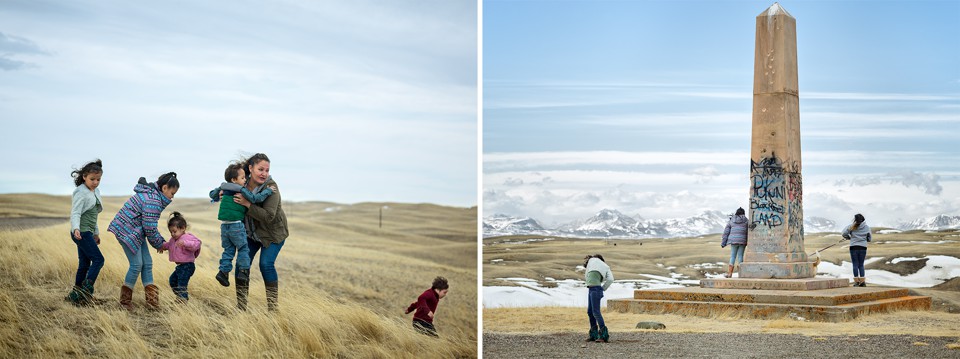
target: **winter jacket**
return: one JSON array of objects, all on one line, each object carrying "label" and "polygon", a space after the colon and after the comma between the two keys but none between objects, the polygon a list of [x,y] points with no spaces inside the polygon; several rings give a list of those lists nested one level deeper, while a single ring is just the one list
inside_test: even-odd
[{"label": "winter jacket", "polygon": [[[164,249],[169,251],[169,260],[178,264],[194,262],[199,255],[201,247],[201,241],[191,233],[185,233],[178,238],[172,238],[161,246]],[[182,242],[183,246],[181,247],[176,244]]]},{"label": "winter jacket", "polygon": [[867,243],[872,240],[871,232],[870,231],[870,227],[864,223],[861,223],[857,229],[852,229],[853,223],[845,228],[842,233],[843,238],[850,240],[850,246],[856,246],[867,247]]},{"label": "winter jacket", "polygon": [[414,319],[418,319],[432,324],[433,318],[428,315],[429,312],[433,312],[435,317],[439,300],[439,296],[434,289],[429,289],[424,292],[418,297],[417,301],[410,304],[407,309],[407,314],[411,311],[416,310],[414,314]]},{"label": "winter jacket", "polygon": [[[218,215],[218,219],[222,221],[241,221],[246,213],[247,209],[233,201],[233,197],[237,194],[241,194],[252,203],[261,203],[274,193],[270,188],[264,188],[258,193],[254,193],[246,188],[237,184],[229,182],[223,182],[220,187],[214,189],[209,193],[212,202],[220,201],[220,205]],[[221,190],[223,194],[222,199],[220,195]]]},{"label": "winter jacket", "polygon": [[608,289],[613,282],[614,278],[609,266],[602,260],[598,258],[592,258],[588,261],[585,272],[585,278],[586,276],[588,281],[589,279],[590,272],[598,272],[602,278],[603,282],[602,287],[604,291]]},{"label": "winter jacket", "polygon": [[743,245],[747,245],[747,235],[748,219],[743,215],[735,215],[730,219],[725,227],[722,239],[721,247],[723,248],[729,244]]},{"label": "winter jacket", "polygon": [[[248,208],[244,223],[248,236],[262,243],[265,249],[272,243],[282,243],[288,236],[288,228],[287,219],[281,205],[281,195],[279,189],[261,203],[254,203]],[[264,184],[260,185],[252,191],[255,194],[259,193],[269,186],[277,187],[276,183],[270,176]]]},{"label": "winter jacket", "polygon": [[141,239],[146,238],[152,247],[159,249],[165,241],[158,229],[158,222],[161,213],[171,202],[160,190],[155,183],[147,183],[145,178],[141,177],[134,189],[135,194],[129,198],[111,222],[108,228],[109,232],[114,233],[120,243],[124,245],[135,255],[140,249]]},{"label": "winter jacket", "polygon": [[[99,189],[98,187],[92,191],[87,188],[85,184],[80,184],[74,191],[72,197],[72,204],[70,220],[71,222],[71,231],[81,229],[81,218],[84,213],[95,208],[97,214],[102,211],[102,202]],[[99,236],[99,229],[96,220],[96,215],[94,215],[93,222],[93,233]]]}]

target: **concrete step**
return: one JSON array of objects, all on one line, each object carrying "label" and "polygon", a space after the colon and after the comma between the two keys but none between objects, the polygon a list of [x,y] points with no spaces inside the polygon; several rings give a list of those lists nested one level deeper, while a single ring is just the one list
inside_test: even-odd
[{"label": "concrete step", "polygon": [[909,290],[902,288],[865,287],[852,287],[805,291],[724,289],[692,287],[688,288],[663,289],[655,290],[635,290],[633,299],[650,300],[687,301],[710,302],[727,302],[814,305],[829,306],[878,300],[908,296]]},{"label": "concrete step", "polygon": [[621,312],[662,314],[666,313],[702,316],[731,315],[767,319],[774,319],[786,317],[801,317],[807,320],[833,322],[848,321],[864,315],[902,310],[929,310],[931,306],[931,297],[910,296],[907,289],[899,288],[871,288],[849,287],[810,291],[743,290],[707,288],[684,288],[653,290],[635,290],[635,299],[608,299],[608,309]]}]

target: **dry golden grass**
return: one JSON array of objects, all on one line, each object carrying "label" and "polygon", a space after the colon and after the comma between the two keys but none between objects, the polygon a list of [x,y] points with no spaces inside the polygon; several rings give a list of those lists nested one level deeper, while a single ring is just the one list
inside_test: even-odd
[{"label": "dry golden grass", "polygon": [[[98,219],[102,232],[101,250],[107,259],[96,286],[96,297],[108,300],[105,305],[80,309],[63,301],[76,273],[76,247],[68,238],[68,223],[12,231],[0,229],[0,267],[5,268],[0,280],[0,357],[344,357],[477,357],[476,210],[420,204],[387,204],[382,230],[378,226],[379,203],[340,205],[325,203],[284,203],[291,233],[276,263],[280,278],[280,312],[266,313],[263,282],[255,263],[251,272],[250,311],[236,311],[234,288],[223,288],[213,279],[221,251],[216,206],[203,200],[177,198],[164,212],[181,211],[190,222],[192,232],[204,242],[190,286],[190,303],[178,306],[166,281],[176,265],[154,252],[154,278],[161,291],[161,311],[145,311],[142,284],[135,288],[132,314],[119,309],[115,302],[128,265],[119,243],[105,228],[126,197],[104,198],[104,211]],[[447,277],[451,285],[450,294],[440,302],[435,321],[441,339],[420,335],[411,328],[411,316],[402,312],[439,274]],[[22,195],[0,195],[0,217],[68,217],[70,198],[66,196]],[[324,211],[329,207],[340,207],[338,211]]]},{"label": "dry golden grass", "polygon": [[[725,262],[729,257],[729,249],[720,249],[720,235],[709,235],[697,238],[627,240],[561,239],[524,243],[517,242],[545,236],[521,236],[488,238],[483,240],[483,286],[515,284],[498,278],[522,277],[538,280],[541,285],[549,286],[545,278],[582,280],[583,273],[574,271],[586,254],[601,253],[611,266],[618,280],[649,279],[640,273],[670,277],[669,267],[676,267],[672,270],[698,280],[704,278],[705,271],[718,272],[723,269],[700,269],[689,267],[693,264]],[[809,322],[792,319],[766,320],[743,318],[736,313],[714,313],[709,317],[685,316],[669,314],[651,315],[605,312],[604,317],[612,331],[640,331],[634,327],[638,321],[655,321],[665,323],[667,331],[686,332],[725,332],[796,333],[808,335],[887,334],[910,334],[936,336],[960,336],[960,314],[955,314],[960,306],[960,292],[926,288],[914,290],[920,295],[933,296],[934,310],[922,312],[910,311],[868,316],[846,323]],[[868,258],[883,257],[881,261],[868,265],[866,269],[883,269],[906,275],[917,271],[915,263],[886,264],[889,260],[899,257],[923,257],[929,255],[944,255],[960,257],[960,237],[956,231],[929,233],[911,231],[897,234],[876,234],[868,252]],[[525,333],[581,332],[587,324],[586,308],[538,307],[534,308],[515,308],[483,309],[483,331],[488,332]],[[837,242],[840,238],[824,233],[807,235],[805,244],[808,253]],[[821,253],[823,260],[837,264],[850,258],[848,250],[841,243]],[[916,244],[915,241],[936,242],[944,240],[955,242],[940,244]]]}]

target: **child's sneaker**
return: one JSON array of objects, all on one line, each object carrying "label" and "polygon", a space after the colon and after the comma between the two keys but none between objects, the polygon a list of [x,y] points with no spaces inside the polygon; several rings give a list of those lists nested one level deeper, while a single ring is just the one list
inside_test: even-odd
[{"label": "child's sneaker", "polygon": [[230,283],[229,282],[229,278],[228,273],[222,271],[218,271],[218,274],[216,275],[216,279],[221,285],[225,287],[229,287]]}]

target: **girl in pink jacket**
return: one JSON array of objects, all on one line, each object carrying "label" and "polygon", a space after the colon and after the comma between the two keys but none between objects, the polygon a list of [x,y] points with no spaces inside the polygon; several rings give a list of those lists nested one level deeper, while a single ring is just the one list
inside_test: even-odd
[{"label": "girl in pink jacket", "polygon": [[169,251],[169,261],[177,263],[176,268],[169,280],[170,285],[177,297],[177,301],[181,303],[186,303],[188,299],[187,287],[190,279],[195,271],[195,266],[194,262],[200,253],[201,241],[192,234],[186,232],[187,226],[187,222],[180,212],[173,212],[168,222],[168,229],[170,233],[170,240],[164,243],[161,248],[161,252],[164,250]]}]

